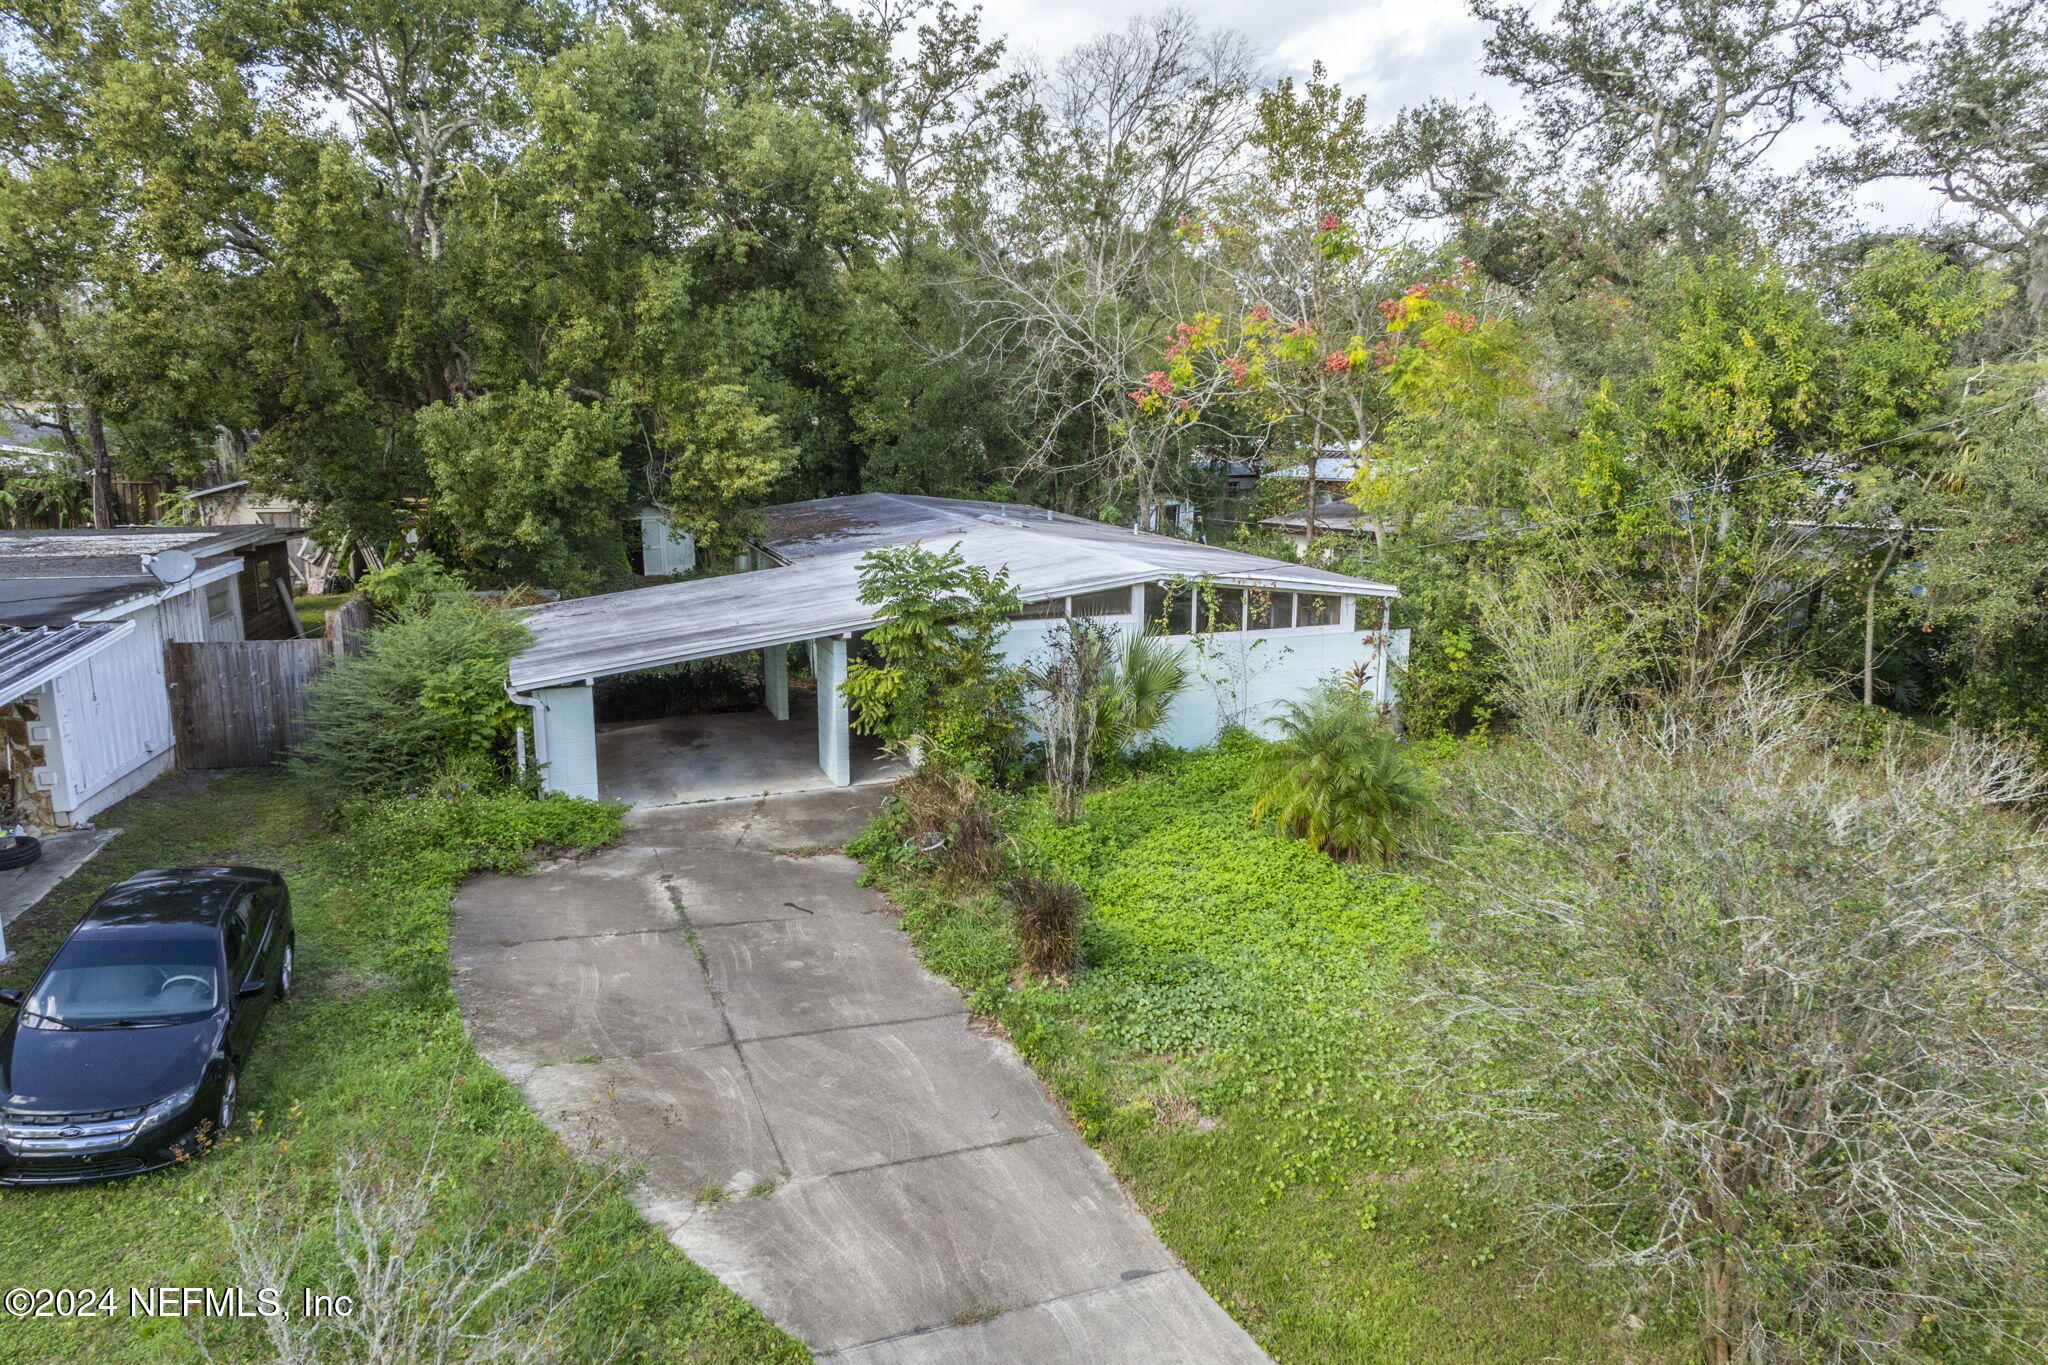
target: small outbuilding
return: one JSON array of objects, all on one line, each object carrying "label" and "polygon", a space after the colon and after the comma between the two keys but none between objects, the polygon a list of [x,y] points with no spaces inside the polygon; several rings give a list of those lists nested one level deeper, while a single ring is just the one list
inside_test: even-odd
[{"label": "small outbuilding", "polygon": [[80,824],[168,770],[177,759],[165,664],[166,645],[296,636],[285,559],[286,530],[261,525],[0,531],[0,801],[7,821],[48,829]]},{"label": "small outbuilding", "polygon": [[[601,727],[592,696],[600,678],[758,651],[765,713],[731,733],[742,750],[792,720],[788,649],[803,646],[815,680],[816,771],[824,783],[843,786],[856,780],[856,745],[840,688],[851,648],[877,618],[858,593],[861,558],[874,549],[915,543],[957,552],[971,564],[1007,571],[1026,608],[1010,626],[1005,652],[1020,663],[1040,651],[1046,631],[1064,616],[1090,617],[1120,632],[1150,631],[1187,644],[1194,681],[1174,707],[1160,738],[1184,748],[1212,742],[1226,724],[1265,727],[1284,704],[1341,675],[1391,706],[1393,672],[1405,653],[1406,632],[1388,629],[1393,585],[1014,504],[878,493],[815,500],[767,508],[754,570],[532,607],[525,617],[535,639],[511,663],[511,690],[535,711],[534,754],[548,789],[593,797],[681,801],[779,788],[771,771],[762,786],[747,786],[745,751],[678,748],[666,782],[646,783],[649,755],[626,728]],[[717,773],[717,782],[693,783],[691,764]],[[629,770],[637,775],[631,786],[611,779]]]}]

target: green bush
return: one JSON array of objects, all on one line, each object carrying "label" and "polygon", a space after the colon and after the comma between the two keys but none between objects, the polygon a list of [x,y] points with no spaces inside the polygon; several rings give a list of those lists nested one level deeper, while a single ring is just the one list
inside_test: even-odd
[{"label": "green bush", "polygon": [[503,692],[510,658],[531,636],[509,611],[463,599],[442,598],[411,609],[372,632],[361,655],[341,661],[315,681],[307,717],[308,735],[295,751],[298,764],[321,780],[331,798],[339,801],[412,789],[451,769],[484,781],[502,774],[509,763],[511,738],[520,713]]},{"label": "green bush", "polygon": [[1332,686],[1304,702],[1289,703],[1280,721],[1281,737],[1260,755],[1254,777],[1261,792],[1252,810],[1253,818],[1270,820],[1280,832],[1305,841],[1340,859],[1393,866],[1405,830],[1433,807],[1434,793],[1429,776],[1364,696]]},{"label": "green bush", "polygon": [[356,586],[380,616],[386,618],[423,606],[437,596],[468,593],[468,585],[445,567],[439,557],[428,551],[421,551],[408,559],[396,561],[362,575]]}]

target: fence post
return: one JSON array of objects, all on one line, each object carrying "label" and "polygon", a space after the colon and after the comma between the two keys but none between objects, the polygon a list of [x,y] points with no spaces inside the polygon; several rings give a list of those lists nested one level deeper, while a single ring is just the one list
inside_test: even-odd
[{"label": "fence post", "polygon": [[353,656],[361,652],[363,638],[368,630],[370,622],[370,603],[362,593],[354,593],[341,606],[324,612],[324,638],[329,655],[336,659]]}]

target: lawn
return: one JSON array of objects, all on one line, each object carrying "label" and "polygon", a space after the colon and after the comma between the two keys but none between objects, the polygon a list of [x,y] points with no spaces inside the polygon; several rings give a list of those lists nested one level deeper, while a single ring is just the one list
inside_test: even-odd
[{"label": "lawn", "polygon": [[1236,736],[1214,751],[1175,756],[1089,799],[1084,824],[1053,826],[1040,793],[1007,812],[1006,825],[1037,868],[1078,882],[1093,903],[1084,967],[1068,989],[1016,984],[1015,937],[987,889],[951,884],[905,860],[893,832],[880,822],[852,847],[897,902],[927,964],[965,988],[977,1009],[998,1018],[1199,1280],[1282,1362],[1642,1361],[1658,1354],[1620,1328],[1621,1300],[1521,1234],[1461,1176],[1469,1139],[1456,1124],[1431,1117],[1401,1081],[1397,1065],[1408,1043],[1399,1016],[1415,958],[1428,950],[1432,889],[1419,879],[1352,868],[1250,825],[1245,778],[1258,741]]},{"label": "lawn", "polygon": [[[579,1162],[468,1045],[447,974],[447,907],[455,884],[478,865],[510,866],[533,844],[595,845],[616,832],[617,812],[588,803],[469,794],[388,803],[337,829],[301,780],[250,772],[211,784],[169,778],[101,819],[125,831],[87,870],[8,931],[17,956],[0,969],[0,984],[26,986],[99,887],[145,867],[198,862],[253,862],[285,871],[294,897],[301,981],[293,1000],[273,1013],[245,1078],[243,1138],[189,1167],[99,1186],[0,1192],[0,1286],[117,1289],[149,1285],[225,1287],[236,1280],[226,1252],[225,1209],[244,1207],[263,1190],[311,1235],[316,1254],[299,1271],[305,1284],[321,1287],[319,1247],[331,1214],[333,1164],[346,1151],[374,1152],[401,1162],[432,1156],[449,1175],[432,1220],[433,1236],[453,1239],[479,1229],[486,1246],[529,1239],[565,1189],[585,1199],[562,1240],[553,1280],[573,1293],[554,1330],[560,1358],[722,1362],[806,1361],[808,1353],[650,1229],[611,1180]],[[212,1360],[274,1359],[254,1323],[134,1319],[120,1314],[86,1321],[18,1319],[4,1329],[9,1362],[200,1361],[197,1326]],[[548,1291],[539,1276],[514,1289],[509,1308]]]}]

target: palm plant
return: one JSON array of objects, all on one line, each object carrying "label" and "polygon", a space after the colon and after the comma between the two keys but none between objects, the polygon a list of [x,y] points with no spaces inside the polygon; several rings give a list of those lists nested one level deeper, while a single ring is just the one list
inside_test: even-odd
[{"label": "palm plant", "polygon": [[1114,666],[1101,689],[1096,734],[1106,752],[1128,752],[1144,744],[1165,722],[1173,704],[1189,684],[1190,670],[1185,651],[1155,636],[1138,633],[1125,635]]},{"label": "palm plant", "polygon": [[1260,792],[1252,809],[1253,820],[1271,820],[1279,833],[1309,841],[1339,860],[1394,865],[1405,829],[1434,805],[1435,789],[1429,775],[1376,712],[1370,700],[1340,688],[1328,688],[1304,702],[1288,704],[1280,721],[1280,736],[1257,758],[1253,776]]}]

